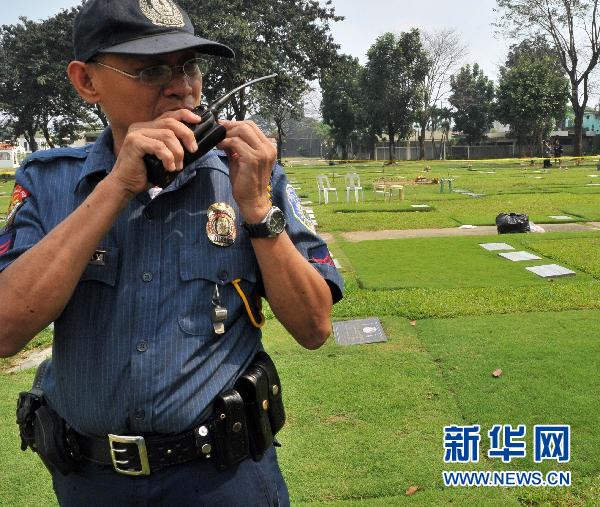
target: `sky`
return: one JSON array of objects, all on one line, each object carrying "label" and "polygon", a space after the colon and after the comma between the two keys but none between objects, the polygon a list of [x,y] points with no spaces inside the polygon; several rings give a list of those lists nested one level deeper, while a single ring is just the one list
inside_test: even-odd
[{"label": "sky", "polygon": [[[496,80],[498,67],[505,59],[509,42],[501,38],[495,38],[491,24],[497,15],[493,12],[497,0],[460,0],[453,2],[445,0],[432,0],[417,2],[413,0],[332,0],[336,13],[345,17],[344,21],[332,24],[332,33],[342,52],[359,58],[363,64],[366,60],[366,52],[379,36],[386,32],[400,33],[414,27],[430,31],[445,28],[456,28],[468,48],[464,63],[479,63],[488,77]],[[20,15],[37,20],[51,16],[63,8],[68,8],[79,4],[80,0],[0,0],[0,24],[12,24],[17,22]]]}]

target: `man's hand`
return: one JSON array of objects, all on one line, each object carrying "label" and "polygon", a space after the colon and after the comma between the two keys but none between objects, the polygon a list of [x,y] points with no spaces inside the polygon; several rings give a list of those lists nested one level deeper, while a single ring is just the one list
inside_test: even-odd
[{"label": "man's hand", "polygon": [[244,220],[249,223],[256,223],[263,219],[271,206],[268,189],[272,170],[277,156],[277,150],[253,121],[235,121],[219,120],[219,123],[227,129],[227,137],[217,146],[228,153],[230,165],[230,174],[233,196],[239,207]]},{"label": "man's hand", "polygon": [[181,171],[183,167],[184,148],[190,152],[195,152],[198,147],[192,131],[183,122],[191,124],[199,123],[201,117],[186,109],[166,112],[152,122],[135,123],[130,126],[122,145],[118,149],[118,158],[110,175],[118,184],[121,188],[134,195],[148,188],[148,180],[143,158],[147,154],[154,155],[161,160],[166,170],[172,172]]}]

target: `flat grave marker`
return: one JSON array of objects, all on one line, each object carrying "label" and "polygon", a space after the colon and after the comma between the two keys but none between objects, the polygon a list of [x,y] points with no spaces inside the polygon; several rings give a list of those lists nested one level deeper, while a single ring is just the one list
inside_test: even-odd
[{"label": "flat grave marker", "polygon": [[551,264],[547,265],[542,265],[525,268],[531,272],[543,278],[555,278],[571,276],[575,276],[577,274],[575,272],[559,265],[555,264]]},{"label": "flat grave marker", "polygon": [[479,244],[481,247],[489,251],[510,250],[515,250],[513,249],[515,248],[508,244],[504,243],[486,243],[482,244]]},{"label": "flat grave marker", "polygon": [[532,260],[541,260],[541,257],[538,256],[525,251],[518,251],[514,252],[510,252],[500,253],[498,255],[507,259],[513,262],[527,261]]},{"label": "flat grave marker", "polygon": [[386,342],[387,338],[379,319],[375,317],[365,319],[344,321],[333,322],[333,331],[337,345],[349,345],[364,344],[382,342]]}]

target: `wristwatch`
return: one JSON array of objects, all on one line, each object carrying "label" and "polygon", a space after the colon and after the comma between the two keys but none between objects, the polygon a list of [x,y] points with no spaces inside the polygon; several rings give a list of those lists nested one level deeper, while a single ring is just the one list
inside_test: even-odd
[{"label": "wristwatch", "polygon": [[271,238],[280,234],[284,230],[286,223],[284,213],[277,207],[273,205],[261,222],[254,224],[249,224],[245,222],[242,225],[247,232],[250,238]]}]

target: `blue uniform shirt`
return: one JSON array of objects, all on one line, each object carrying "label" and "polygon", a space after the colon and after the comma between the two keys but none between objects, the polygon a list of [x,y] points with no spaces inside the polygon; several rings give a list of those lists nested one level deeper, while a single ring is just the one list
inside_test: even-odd
[{"label": "blue uniform shirt", "polygon": [[[187,168],[153,200],[146,191],[133,199],[98,246],[100,259],[88,265],[62,315],[55,322],[52,366],[43,384],[51,404],[77,431],[92,435],[182,432],[207,418],[214,396],[232,385],[261,347],[261,331],[253,327],[231,282],[237,278],[249,299],[263,290],[260,273],[250,240],[241,225],[240,213],[232,194],[225,155],[214,150]],[[0,256],[0,271],[35,244],[79,206],[115,163],[110,129],[105,131],[94,145],[78,149],[67,148],[34,153],[17,173],[16,181],[30,194],[13,219],[11,248]],[[324,242],[316,233],[280,166],[275,167],[272,179],[273,202],[285,212],[287,231],[295,245],[328,282],[335,302],[341,298],[343,283]],[[214,245],[207,237],[207,209],[216,202],[228,203],[235,210],[237,237],[232,247]],[[214,334],[211,316],[214,285],[218,285],[222,305],[228,309],[224,335]]]}]

